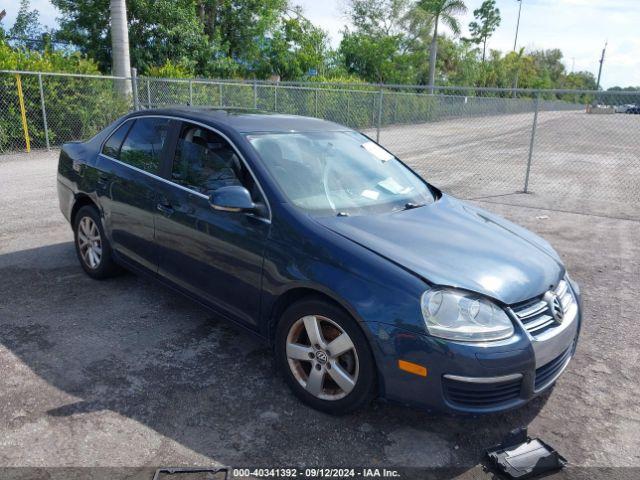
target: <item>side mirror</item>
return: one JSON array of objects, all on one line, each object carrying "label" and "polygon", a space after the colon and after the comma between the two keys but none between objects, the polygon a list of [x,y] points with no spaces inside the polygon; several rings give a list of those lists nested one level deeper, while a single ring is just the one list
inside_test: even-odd
[{"label": "side mirror", "polygon": [[221,211],[234,212],[253,211],[256,207],[248,190],[242,186],[226,186],[215,190],[210,197],[210,203],[213,209]]}]

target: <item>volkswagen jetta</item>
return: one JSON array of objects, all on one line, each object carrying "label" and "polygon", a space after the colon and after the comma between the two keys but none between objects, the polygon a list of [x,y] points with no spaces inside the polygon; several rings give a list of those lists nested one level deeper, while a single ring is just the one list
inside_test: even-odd
[{"label": "volkswagen jetta", "polygon": [[137,112],[122,117],[89,141],[65,144],[59,158],[58,191],[61,210],[72,225],[79,262],[88,275],[99,280],[116,274],[123,268],[149,275],[268,341],[291,389],[302,401],[325,412],[342,413],[361,407],[375,397],[433,410],[463,413],[496,412],[520,406],[553,385],[573,356],[581,323],[580,293],[554,249],[543,239],[495,215],[446,195],[366,136],[341,125],[317,119],[293,116],[179,108]]}]

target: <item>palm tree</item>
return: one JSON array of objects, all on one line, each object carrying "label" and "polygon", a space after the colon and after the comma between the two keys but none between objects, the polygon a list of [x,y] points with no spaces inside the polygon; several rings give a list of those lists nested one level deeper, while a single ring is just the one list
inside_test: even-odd
[{"label": "palm tree", "polygon": [[[125,0],[110,0],[111,24],[112,56],[112,71],[114,76],[129,77],[131,73],[127,19],[126,5]],[[126,95],[131,95],[131,85],[129,81],[119,81],[119,88],[122,93]]]},{"label": "palm tree", "polygon": [[[413,10],[415,15],[431,18],[433,25],[433,32],[430,49],[429,72],[429,86],[433,87],[435,82],[435,68],[437,56],[437,39],[439,22],[442,22],[450,28],[455,35],[460,34],[460,24],[455,16],[467,13],[467,8],[463,0],[418,0]],[[434,88],[431,88],[432,93]]]}]

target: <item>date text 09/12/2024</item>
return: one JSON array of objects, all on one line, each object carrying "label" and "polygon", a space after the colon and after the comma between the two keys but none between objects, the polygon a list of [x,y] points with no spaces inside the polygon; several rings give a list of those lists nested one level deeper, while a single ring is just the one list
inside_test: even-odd
[{"label": "date text 09/12/2024", "polygon": [[273,478],[356,478],[396,478],[401,476],[397,470],[382,468],[307,468],[303,470],[295,468],[266,468],[244,469],[233,469],[232,473],[234,478],[252,477]]}]

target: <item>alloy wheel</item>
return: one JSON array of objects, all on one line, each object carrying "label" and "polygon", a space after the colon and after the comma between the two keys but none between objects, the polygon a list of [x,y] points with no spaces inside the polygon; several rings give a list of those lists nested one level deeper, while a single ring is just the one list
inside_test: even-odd
[{"label": "alloy wheel", "polygon": [[88,267],[95,270],[99,267],[102,257],[102,242],[99,229],[94,220],[90,216],[85,216],[80,221],[78,225],[77,240],[80,253],[83,260]]},{"label": "alloy wheel", "polygon": [[315,315],[308,315],[297,320],[290,328],[286,342],[286,354],[290,370],[297,381],[307,392],[319,399],[333,401],[346,397],[354,388],[358,380],[359,370],[358,356],[353,342],[349,336],[337,323],[326,317]]}]

